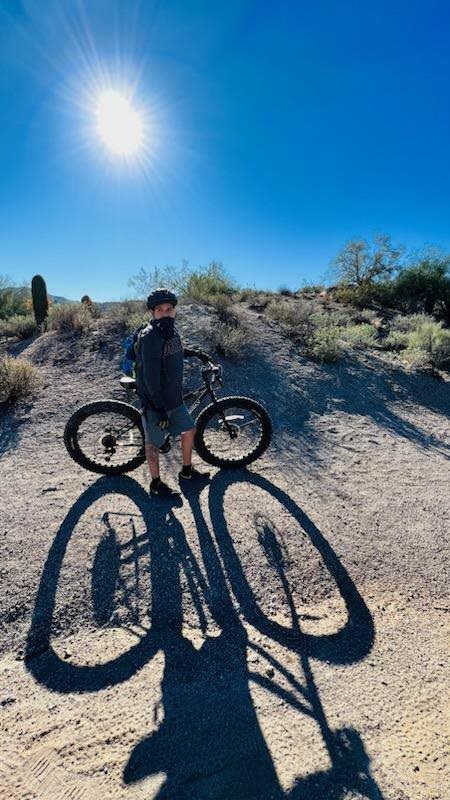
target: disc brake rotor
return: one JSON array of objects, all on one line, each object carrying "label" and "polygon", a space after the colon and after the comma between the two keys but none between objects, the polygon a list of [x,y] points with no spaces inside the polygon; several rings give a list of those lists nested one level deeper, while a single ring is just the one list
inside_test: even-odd
[{"label": "disc brake rotor", "polygon": [[205,445],[212,454],[220,457],[238,459],[243,457],[252,452],[258,446],[263,434],[261,421],[258,415],[253,412],[237,408],[224,411],[225,420],[218,412],[209,420],[204,431],[204,439]]}]

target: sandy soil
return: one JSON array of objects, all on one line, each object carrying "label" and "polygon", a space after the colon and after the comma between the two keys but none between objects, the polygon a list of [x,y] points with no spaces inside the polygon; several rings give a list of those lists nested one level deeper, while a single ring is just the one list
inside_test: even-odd
[{"label": "sandy soil", "polygon": [[[78,405],[103,397],[125,398],[118,383],[120,337],[109,328],[72,340],[51,334],[11,348],[39,364],[45,383],[34,402],[0,418],[1,602],[0,717],[3,744],[0,766],[1,798],[167,798],[171,800],[235,800],[371,798],[390,800],[443,800],[449,795],[448,722],[445,717],[446,653],[448,649],[448,552],[450,424],[449,382],[406,373],[376,357],[359,354],[334,366],[321,367],[305,360],[276,327],[248,309],[240,309],[253,339],[248,358],[239,365],[224,360],[225,394],[245,394],[262,400],[272,416],[275,436],[265,456],[246,470],[213,471],[210,484],[186,493],[178,507],[148,497],[148,467],[114,479],[86,472],[69,458],[61,441],[66,420]],[[184,334],[194,326],[200,343],[214,319],[192,305],[180,310],[178,322]],[[176,484],[179,455],[178,442],[162,461],[162,475]]]}]

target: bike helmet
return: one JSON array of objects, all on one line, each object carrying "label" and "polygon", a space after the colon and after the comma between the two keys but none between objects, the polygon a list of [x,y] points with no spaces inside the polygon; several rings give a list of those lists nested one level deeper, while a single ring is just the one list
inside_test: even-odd
[{"label": "bike helmet", "polygon": [[177,296],[169,289],[165,287],[158,287],[148,296],[147,301],[147,308],[153,310],[156,305],[166,302],[172,303],[175,307],[177,303]]}]

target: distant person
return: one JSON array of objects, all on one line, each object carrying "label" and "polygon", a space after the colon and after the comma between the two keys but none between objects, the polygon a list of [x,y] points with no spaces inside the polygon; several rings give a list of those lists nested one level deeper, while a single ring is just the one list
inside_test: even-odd
[{"label": "distant person", "polygon": [[187,480],[209,479],[210,472],[200,472],[191,463],[194,438],[196,429],[194,421],[182,397],[184,358],[191,355],[196,355],[204,361],[211,360],[211,356],[201,351],[184,348],[174,322],[176,314],[177,297],[169,288],[156,288],[147,299],[147,307],[152,313],[149,323],[139,337],[139,353],[136,365],[136,390],[142,404],[141,411],[145,440],[145,453],[151,476],[150,493],[162,497],[172,497],[180,494],[161,480],[159,469],[159,452],[165,443],[168,433],[181,436],[181,445],[183,464],[179,474],[180,484]]}]

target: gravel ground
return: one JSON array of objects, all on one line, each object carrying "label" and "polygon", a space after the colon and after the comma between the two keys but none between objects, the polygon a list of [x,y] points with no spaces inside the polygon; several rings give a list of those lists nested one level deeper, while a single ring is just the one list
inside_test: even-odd
[{"label": "gravel ground", "polygon": [[[448,648],[448,552],[450,424],[449,382],[401,371],[375,355],[357,354],[336,365],[321,367],[304,359],[277,327],[243,305],[238,311],[249,330],[249,355],[236,365],[223,358],[226,394],[244,394],[262,401],[274,421],[273,441],[263,457],[245,470],[212,471],[211,483],[185,493],[179,506],[149,498],[147,465],[123,477],[107,478],[83,470],[67,455],[62,438],[66,421],[75,408],[96,398],[125,398],[119,385],[120,335],[110,325],[76,339],[49,334],[8,348],[39,365],[44,382],[34,401],[0,417],[1,602],[0,719],[3,740],[0,797],[11,798],[153,798],[173,800],[359,799],[446,800],[449,781],[445,715],[446,655]],[[205,344],[215,317],[194,304],[180,307],[177,323],[190,342]],[[162,476],[175,485],[180,456],[178,442],[161,460]]]}]

